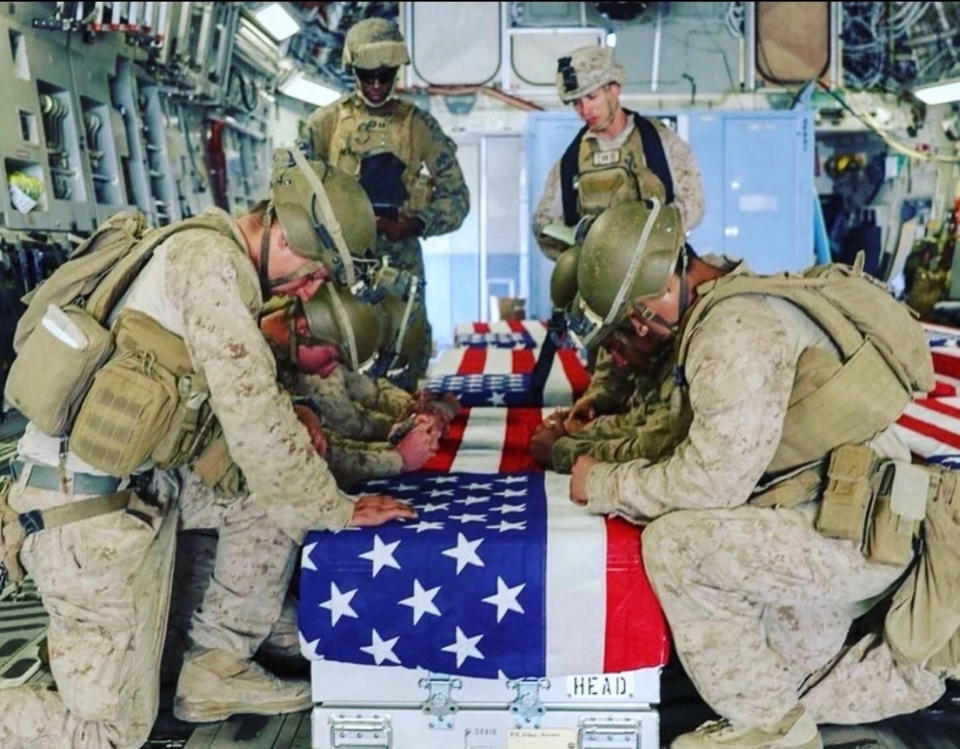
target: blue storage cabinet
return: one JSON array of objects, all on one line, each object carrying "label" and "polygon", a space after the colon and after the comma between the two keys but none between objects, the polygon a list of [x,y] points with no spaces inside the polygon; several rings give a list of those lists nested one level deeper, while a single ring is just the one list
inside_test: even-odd
[{"label": "blue storage cabinet", "polygon": [[[813,224],[813,115],[807,110],[775,111],[742,111],[688,110],[655,114],[686,119],[689,140],[701,170],[706,208],[702,223],[690,233],[689,241],[699,254],[716,253],[745,259],[753,271],[764,273],[802,269],[814,263]],[[529,115],[526,137],[531,214],[539,201],[548,173],[583,124],[572,111],[536,113]],[[535,246],[530,253],[530,301],[527,314],[545,317],[550,314],[549,280],[553,265]]]}]

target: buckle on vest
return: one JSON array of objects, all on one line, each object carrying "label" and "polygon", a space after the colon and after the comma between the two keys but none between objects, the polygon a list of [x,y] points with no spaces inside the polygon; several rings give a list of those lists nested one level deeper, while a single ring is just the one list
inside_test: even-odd
[{"label": "buckle on vest", "polygon": [[32,510],[19,515],[19,521],[24,530],[25,536],[29,536],[44,529],[45,526],[42,514],[40,510]]}]

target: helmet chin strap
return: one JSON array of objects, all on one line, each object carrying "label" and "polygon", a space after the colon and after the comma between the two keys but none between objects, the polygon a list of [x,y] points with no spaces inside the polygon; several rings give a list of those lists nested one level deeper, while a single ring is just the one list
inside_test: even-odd
[{"label": "helmet chin strap", "polygon": [[262,299],[266,300],[270,297],[273,288],[269,278],[269,260],[270,238],[273,215],[273,207],[269,205],[264,213],[263,228],[258,266],[258,275],[260,284]]}]

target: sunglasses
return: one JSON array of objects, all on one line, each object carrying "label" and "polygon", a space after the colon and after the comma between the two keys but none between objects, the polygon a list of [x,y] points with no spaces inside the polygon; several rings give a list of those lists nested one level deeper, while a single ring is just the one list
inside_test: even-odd
[{"label": "sunglasses", "polygon": [[357,78],[364,83],[389,83],[393,81],[396,76],[397,68],[358,69],[356,71]]}]

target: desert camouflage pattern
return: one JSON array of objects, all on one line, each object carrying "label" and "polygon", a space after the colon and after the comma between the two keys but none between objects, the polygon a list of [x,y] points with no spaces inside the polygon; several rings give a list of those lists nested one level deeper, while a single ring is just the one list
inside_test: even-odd
[{"label": "desert camouflage pattern", "polygon": [[[814,346],[837,352],[818,326],[797,309],[767,296],[729,298],[704,317],[691,341],[686,371],[692,420],[686,438],[669,457],[654,463],[642,460],[618,466],[601,463],[587,477],[589,509],[651,522],[644,533],[644,564],[672,630],[679,657],[699,692],[715,711],[739,726],[765,726],[775,723],[797,706],[805,683],[839,653],[847,630],[863,602],[891,589],[904,567],[867,562],[855,542],[824,537],[813,527],[818,502],[807,502],[794,509],[762,508],[749,505],[751,494],[776,452],[800,353]],[[870,713],[881,703],[861,696],[874,685],[845,680],[848,697],[831,719],[852,702],[862,702],[856,719],[865,721],[915,709],[926,697],[899,686],[885,695],[883,714]],[[870,443],[884,457],[910,458],[905,449],[888,429]],[[875,687],[887,690],[886,680]]]},{"label": "desert camouflage pattern", "polygon": [[166,272],[166,295],[169,303],[183,315],[184,339],[196,370],[206,377],[210,390],[210,401],[220,423],[232,457],[243,472],[250,495],[250,506],[258,505],[293,542],[300,543],[308,530],[318,528],[340,529],[346,525],[352,513],[352,504],[342,495],[322,458],[318,456],[303,425],[296,418],[289,396],[278,386],[276,365],[269,348],[239,292],[240,278],[256,284],[254,266],[225,240],[209,232],[185,232],[172,237]]},{"label": "desert camouflage pattern", "polygon": [[[622,86],[625,78],[625,71],[609,47],[585,46],[573,50],[568,56],[559,58],[556,79],[558,94],[562,102],[569,103],[609,83],[616,83]],[[564,76],[564,68],[568,70]]]},{"label": "desert camouflage pattern", "polygon": [[[195,615],[190,635],[201,647],[224,648],[250,658],[277,619],[295,562],[297,546],[310,528],[343,528],[352,516],[352,504],[337,488],[335,480],[294,413],[289,397],[279,389],[274,361],[253,317],[259,308],[243,301],[259,297],[257,275],[251,262],[230,239],[208,230],[188,230],[172,236],[142,273],[153,272],[164,281],[156,287],[156,316],[183,337],[195,369],[208,380],[211,402],[233,457],[243,472],[250,492],[222,498],[186,478],[184,508],[204,505],[208,525],[220,533],[214,577],[204,596],[203,610]],[[58,691],[0,690],[0,745],[7,747],[135,747],[145,742],[157,712],[160,659],[168,612],[179,489],[178,475],[167,471],[154,478],[160,506],[138,503],[135,512],[116,513],[33,534],[21,553],[26,568],[36,580],[50,617],[50,658]],[[11,503],[19,512],[56,506],[83,497],[27,487],[22,479],[11,492]]]},{"label": "desert camouflage pattern", "polygon": [[[162,490],[156,504],[134,499],[128,511],[117,512],[29,535],[21,551],[21,562],[36,582],[49,617],[48,643],[51,671],[57,685],[57,691],[26,686],[0,690],[0,745],[7,749],[107,749],[142,746],[150,734],[159,706],[159,669],[171,589],[176,523],[175,494]],[[10,505],[16,511],[43,510],[87,497],[29,487],[22,477],[11,490]]]},{"label": "desert camouflage pattern", "polygon": [[[704,200],[701,175],[691,148],[677,135],[652,117],[652,122],[660,135],[674,187],[675,202],[680,212],[684,231],[690,231],[701,222],[704,212]],[[549,172],[542,196],[534,213],[533,222],[534,235],[544,253],[554,261],[568,246],[563,243],[542,235],[543,228],[552,223],[564,223],[559,162]],[[584,140],[594,140],[597,151],[618,150],[626,144],[636,127],[630,116],[627,125],[621,133],[610,140],[588,131],[583,135]],[[645,163],[641,145],[635,157],[641,163]]]},{"label": "desert camouflage pattern", "polygon": [[[643,534],[644,565],[672,630],[678,654],[700,695],[715,711],[739,725],[762,726],[776,722],[797,705],[806,668],[824,665],[839,649],[855,613],[854,604],[885,592],[897,579],[904,568],[867,562],[854,542],[827,538],[813,528],[813,514],[800,511],[742,506],[731,509],[689,510],[667,513],[650,524]],[[821,601],[827,612],[826,619],[813,615],[778,622],[774,628],[780,636],[777,647],[771,646],[763,613],[770,607],[812,607]],[[849,605],[847,617],[836,619],[838,605]],[[848,681],[847,690],[860,690],[862,685]],[[885,716],[864,717],[872,721]]]},{"label": "desert camouflage pattern", "polygon": [[319,375],[298,373],[291,380],[291,389],[295,394],[311,399],[318,407],[325,427],[345,437],[356,440],[385,440],[391,428],[399,419],[378,409],[378,387],[368,378],[369,386],[361,382],[365,376],[350,373],[340,364],[326,378]]}]

